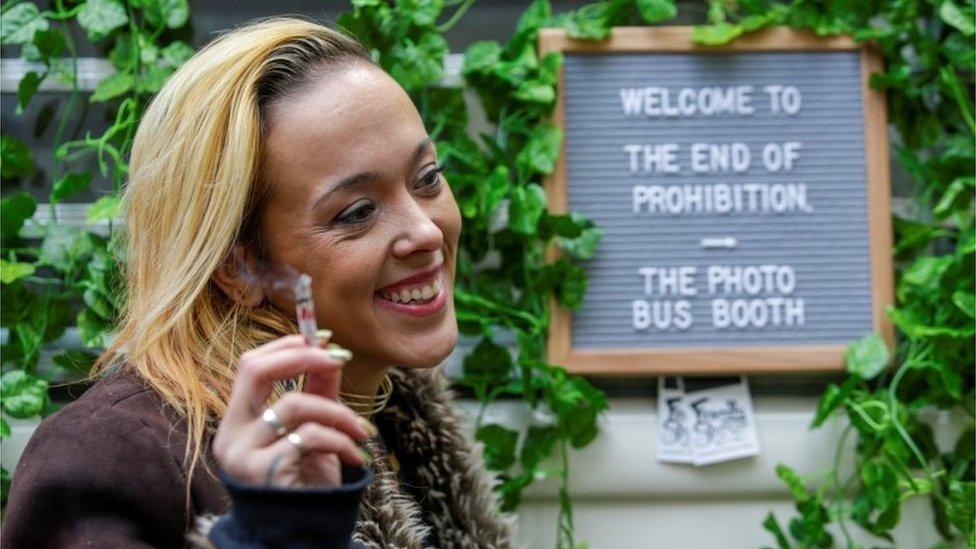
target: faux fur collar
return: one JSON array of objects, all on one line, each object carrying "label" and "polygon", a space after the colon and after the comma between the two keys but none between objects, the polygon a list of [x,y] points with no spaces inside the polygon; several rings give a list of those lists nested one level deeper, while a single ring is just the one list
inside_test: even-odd
[{"label": "faux fur collar", "polygon": [[[461,420],[453,406],[453,395],[440,369],[421,370],[394,368],[390,373],[395,389],[387,407],[374,418],[400,465],[399,473],[392,470],[385,445],[378,438],[368,442],[367,447],[375,458],[372,467],[376,477],[364,494],[353,538],[367,547],[384,548],[419,548],[430,547],[453,548],[508,548],[514,545],[514,518],[500,515],[498,498],[492,489],[493,478],[485,471],[481,455],[481,445],[472,445],[464,434]],[[198,517],[196,530],[188,537],[195,547],[208,546],[206,536],[214,521],[212,517]]]}]

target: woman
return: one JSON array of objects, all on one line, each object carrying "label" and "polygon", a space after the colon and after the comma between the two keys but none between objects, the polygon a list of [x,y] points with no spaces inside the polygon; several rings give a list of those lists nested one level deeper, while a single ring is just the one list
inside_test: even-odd
[{"label": "woman", "polygon": [[[217,38],[178,70],[150,105],[135,137],[125,198],[127,308],[116,339],[99,361],[100,382],[41,425],[18,463],[3,526],[8,547],[75,546],[180,546],[196,518],[225,514],[218,520],[198,519],[196,542],[227,546],[348,546],[350,540],[374,547],[508,547],[511,525],[500,517],[480,459],[465,440],[441,374],[433,368],[451,352],[458,336],[451,295],[460,222],[458,207],[438,167],[435,148],[408,96],[354,40],[326,27],[295,19],[275,19],[253,24]],[[296,334],[294,274],[308,273],[319,325],[329,328],[313,346]],[[324,348],[330,337],[352,353]],[[302,378],[301,390],[284,391],[293,378]]]}]

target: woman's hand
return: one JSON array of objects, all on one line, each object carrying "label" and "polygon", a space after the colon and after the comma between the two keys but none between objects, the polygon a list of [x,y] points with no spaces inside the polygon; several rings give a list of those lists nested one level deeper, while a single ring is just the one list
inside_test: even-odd
[{"label": "woman's hand", "polygon": [[[343,361],[332,358],[323,348],[307,346],[299,334],[281,338],[244,353],[238,362],[237,373],[226,413],[213,440],[212,452],[225,474],[242,483],[288,487],[333,486],[341,483],[341,462],[352,465],[364,465],[364,457],[354,441],[368,438],[376,432],[349,408],[337,401]],[[295,378],[306,374],[304,392],[290,391],[267,409],[265,405],[276,381]]]}]

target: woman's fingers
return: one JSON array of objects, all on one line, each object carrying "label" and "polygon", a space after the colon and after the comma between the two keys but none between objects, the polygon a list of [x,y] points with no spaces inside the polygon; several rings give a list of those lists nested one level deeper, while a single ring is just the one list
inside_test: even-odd
[{"label": "woman's fingers", "polygon": [[[357,440],[367,439],[372,433],[352,410],[341,403],[316,395],[297,392],[288,392],[271,407],[278,421],[288,432],[303,423],[313,422],[332,427]],[[251,441],[255,448],[264,446],[279,438],[271,425],[260,418],[253,422]]]},{"label": "woman's fingers", "polygon": [[249,421],[260,414],[261,408],[271,393],[275,381],[297,377],[306,373],[338,372],[345,362],[331,357],[323,349],[301,345],[296,347],[286,347],[257,356],[244,354],[239,361],[237,375],[228,406],[227,415],[233,417],[232,421]]},{"label": "woman's fingers", "polygon": [[289,452],[297,459],[312,458],[311,454],[336,454],[342,462],[351,465],[365,465],[365,460],[356,443],[347,435],[335,429],[317,423],[309,422],[301,425],[286,436],[278,440],[258,452],[259,455],[276,456]]},{"label": "woman's fingers", "polygon": [[281,349],[292,347],[305,346],[304,339],[300,334],[287,335],[276,339],[243,353],[242,358],[247,355],[258,356]]}]

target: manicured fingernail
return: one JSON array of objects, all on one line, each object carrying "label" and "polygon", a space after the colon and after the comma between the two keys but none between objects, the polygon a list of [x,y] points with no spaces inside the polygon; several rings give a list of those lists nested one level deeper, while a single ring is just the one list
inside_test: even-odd
[{"label": "manicured fingernail", "polygon": [[342,348],[327,348],[326,352],[330,357],[334,359],[343,361],[347,361],[351,360],[353,355],[349,350]]},{"label": "manicured fingernail", "polygon": [[358,448],[361,455],[366,465],[370,465],[373,460],[371,453],[367,450],[363,448]]},{"label": "manicured fingernail", "polygon": [[374,424],[364,417],[360,416],[356,416],[362,428],[372,437],[378,436],[378,430]]},{"label": "manicured fingernail", "polygon": [[322,346],[326,342],[332,337],[332,331],[328,329],[318,329],[316,332],[316,340],[319,346]]}]

